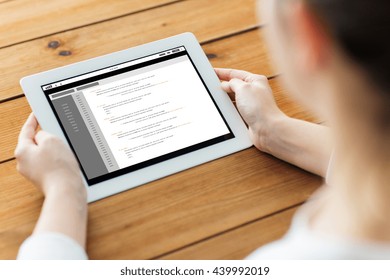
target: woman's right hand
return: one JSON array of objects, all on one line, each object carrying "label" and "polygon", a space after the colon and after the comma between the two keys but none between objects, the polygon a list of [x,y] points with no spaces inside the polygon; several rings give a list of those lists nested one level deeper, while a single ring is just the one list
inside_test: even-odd
[{"label": "woman's right hand", "polygon": [[249,126],[249,133],[253,143],[259,150],[269,153],[283,160],[316,174],[325,177],[327,173],[330,155],[333,148],[330,141],[330,134],[327,128],[319,125],[288,117],[277,106],[271,89],[265,76],[257,75],[245,71],[230,69],[214,69],[222,82],[222,88],[229,94],[232,99],[236,101],[236,105],[242,117]]},{"label": "woman's right hand", "polygon": [[277,106],[271,89],[269,85],[267,77],[240,70],[215,68],[215,70],[219,78],[222,82],[222,88],[228,93],[232,100],[236,100],[236,106],[242,117],[249,127],[249,133],[254,145],[259,149],[266,152],[269,152],[267,145],[267,137],[275,121],[287,118],[287,117]]}]

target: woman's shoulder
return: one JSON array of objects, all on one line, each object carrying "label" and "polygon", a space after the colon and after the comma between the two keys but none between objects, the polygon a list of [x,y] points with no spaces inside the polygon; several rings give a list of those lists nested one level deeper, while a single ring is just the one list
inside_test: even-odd
[{"label": "woman's shoulder", "polygon": [[381,244],[360,240],[355,240],[338,236],[330,235],[311,229],[309,223],[310,209],[307,205],[299,209],[295,215],[289,230],[282,239],[268,244],[258,249],[249,255],[247,259],[251,260],[256,259],[291,259],[306,260],[313,259],[317,260],[324,259],[348,259],[352,260],[359,259],[390,259],[390,244]]}]

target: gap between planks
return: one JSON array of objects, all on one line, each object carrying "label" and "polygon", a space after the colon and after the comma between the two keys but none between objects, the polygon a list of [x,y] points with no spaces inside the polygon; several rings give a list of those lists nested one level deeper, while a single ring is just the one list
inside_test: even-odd
[{"label": "gap between planks", "polygon": [[[18,42],[7,45],[2,46],[1,45],[0,50],[6,48],[12,47],[21,44],[29,42],[47,37],[66,32],[79,29],[82,28],[95,25],[113,20],[144,12],[164,7],[186,1],[187,0],[175,0],[175,1],[167,3],[159,4],[155,6],[146,8],[116,16],[110,17],[112,18],[100,20],[86,24],[71,28],[69,28],[50,33],[40,36],[35,37],[27,40],[23,40]],[[7,0],[3,2],[0,2],[0,4],[11,1],[16,1],[14,0]]]},{"label": "gap between planks", "polygon": [[0,1],[0,5],[1,4],[8,2],[14,1],[16,0],[2,0],[4,1]]},{"label": "gap between planks", "polygon": [[304,201],[303,202],[297,203],[284,208],[272,213],[265,215],[244,223],[237,225],[233,227],[217,233],[215,234],[194,242],[181,247],[151,258],[151,260],[157,260],[186,249],[197,245],[207,241],[218,237],[243,227],[248,226],[271,217],[281,214],[285,212],[303,205]]},{"label": "gap between planks", "polygon": [[[211,4],[205,0],[198,1],[186,1],[164,8],[151,10],[147,12],[135,14],[82,28],[39,39],[12,47],[0,50],[0,56],[4,58],[7,64],[15,64],[13,68],[4,68],[4,79],[8,82],[0,92],[0,99],[5,99],[21,92],[19,85],[19,78],[67,64],[109,53],[126,49],[130,46],[138,45],[180,33],[190,31],[197,35],[200,41],[208,40],[256,25],[258,21],[250,4],[254,3],[254,0],[242,0],[246,3],[235,13],[243,19],[239,23],[232,22],[229,12],[237,8],[237,3],[230,0],[228,5],[220,6],[225,2],[221,0],[215,1]],[[61,47],[81,55],[81,57],[58,58],[59,52],[47,47],[51,40],[59,41]],[[29,60],[29,53],[37,55],[44,53],[49,55],[48,60],[43,57],[44,61],[34,60],[26,69],[24,59]],[[110,37],[99,38],[108,32]],[[20,54],[21,58],[14,57],[15,53]],[[129,31],[128,25],[135,26]],[[167,0],[146,0],[150,1],[169,1]],[[111,44],[114,39],[117,44]],[[57,32],[53,30],[45,33]],[[221,11],[216,14],[216,10]],[[128,35],[131,39],[127,40]],[[165,28],[168,24],[170,27]],[[27,0],[19,0],[22,2]],[[92,53],[89,49],[93,49]]]},{"label": "gap between planks", "polygon": [[[212,39],[199,42],[202,46],[209,44],[226,39],[236,36],[240,35],[253,31],[261,29],[261,28],[265,26],[259,25],[255,25],[238,31],[229,33]],[[24,92],[7,98],[0,99],[0,104],[20,98],[24,96]],[[272,79],[280,75],[278,74],[270,76],[269,75],[268,79]]]}]

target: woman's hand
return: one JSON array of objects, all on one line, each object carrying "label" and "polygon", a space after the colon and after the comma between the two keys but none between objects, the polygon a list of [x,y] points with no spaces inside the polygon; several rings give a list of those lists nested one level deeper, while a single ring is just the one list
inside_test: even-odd
[{"label": "woman's hand", "polygon": [[269,130],[272,129],[273,124],[276,120],[287,118],[287,117],[277,106],[271,89],[269,85],[268,80],[265,76],[253,74],[245,71],[232,69],[224,69],[216,68],[215,70],[219,78],[222,82],[222,88],[228,93],[232,100],[236,100],[236,106],[242,117],[249,127],[249,133],[254,145],[259,149],[263,151],[270,152],[267,148],[267,137],[269,134]]},{"label": "woman's hand", "polygon": [[87,220],[87,193],[82,181],[81,174],[78,164],[71,150],[58,138],[44,131],[37,131],[38,124],[36,119],[32,113],[22,128],[20,133],[17,147],[15,151],[15,155],[17,162],[17,168],[20,173],[35,184],[44,194],[45,198],[39,219],[34,229],[34,233],[48,232],[54,232],[61,233],[70,237],[77,241],[81,246],[85,247],[86,240]]},{"label": "woman's hand", "polygon": [[31,114],[22,128],[19,137],[18,144],[15,151],[15,155],[17,162],[17,170],[25,177],[31,181],[43,192],[45,196],[59,188],[65,187],[69,190],[73,190],[77,192],[85,193],[85,189],[82,182],[80,170],[77,162],[73,154],[67,146],[58,138],[42,130],[37,132],[38,123],[34,115]]},{"label": "woman's hand", "polygon": [[236,103],[236,105],[242,117],[249,126],[249,133],[253,143],[260,150],[271,154],[279,158],[313,173],[325,177],[327,172],[332,146],[330,142],[330,134],[327,128],[319,125],[291,118],[285,115],[277,106],[271,89],[265,76],[257,75],[245,71],[230,69],[214,69],[222,82],[222,87]]}]

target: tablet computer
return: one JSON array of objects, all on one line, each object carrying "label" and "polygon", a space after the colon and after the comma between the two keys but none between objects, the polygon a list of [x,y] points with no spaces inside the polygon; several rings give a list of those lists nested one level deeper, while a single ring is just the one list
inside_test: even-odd
[{"label": "tablet computer", "polygon": [[21,85],[36,117],[43,129],[58,136],[68,143],[79,162],[88,194],[88,201],[91,202],[247,148],[252,145],[248,135],[246,126],[229,98],[222,90],[218,78],[194,35],[189,32],[179,35],[114,53],[26,77],[21,80]]}]

